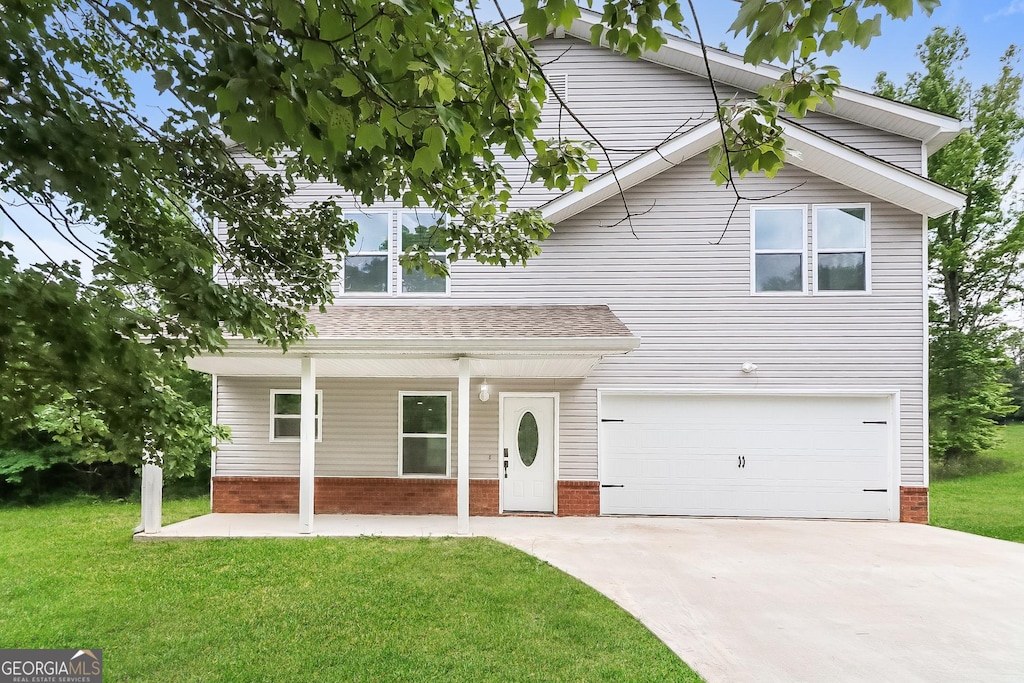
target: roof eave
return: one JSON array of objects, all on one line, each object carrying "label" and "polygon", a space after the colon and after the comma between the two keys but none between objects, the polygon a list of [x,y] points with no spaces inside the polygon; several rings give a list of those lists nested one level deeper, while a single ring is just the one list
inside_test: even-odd
[{"label": "roof eave", "polygon": [[[830,113],[838,117],[906,137],[928,143],[927,151],[932,154],[957,136],[966,127],[960,120],[921,108],[886,99],[873,94],[842,86],[834,95],[835,106]],[[786,70],[767,64],[756,65],[746,64],[740,56],[709,47],[707,54],[712,73],[716,80],[731,86],[755,92],[762,86],[778,79]],[[666,35],[667,43],[657,51],[646,51],[640,58],[696,75],[705,75],[704,56],[697,44],[672,35]],[[591,29],[600,22],[597,13],[581,10],[581,16],[573,21],[566,34],[590,43]],[[517,36],[526,39],[526,28],[515,17],[510,22]]]}]

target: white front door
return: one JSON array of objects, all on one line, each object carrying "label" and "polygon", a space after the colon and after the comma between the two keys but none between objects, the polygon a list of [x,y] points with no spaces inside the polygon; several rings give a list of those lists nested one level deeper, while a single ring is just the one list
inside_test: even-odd
[{"label": "white front door", "polygon": [[550,395],[535,395],[503,394],[501,398],[502,444],[499,475],[502,479],[502,507],[505,512],[554,512],[554,506],[556,398]]}]

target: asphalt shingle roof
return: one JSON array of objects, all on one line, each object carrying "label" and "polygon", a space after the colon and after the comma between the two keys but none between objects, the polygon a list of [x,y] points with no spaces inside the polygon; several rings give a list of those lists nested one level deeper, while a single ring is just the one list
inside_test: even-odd
[{"label": "asphalt shingle roof", "polygon": [[633,337],[631,331],[604,305],[530,305],[524,306],[330,306],[324,313],[312,312],[307,316],[321,339],[345,339],[502,338],[508,339]]}]

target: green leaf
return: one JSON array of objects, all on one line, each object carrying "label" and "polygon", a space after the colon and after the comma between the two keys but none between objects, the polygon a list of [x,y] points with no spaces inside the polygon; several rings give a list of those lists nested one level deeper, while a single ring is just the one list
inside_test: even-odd
[{"label": "green leaf", "polygon": [[330,83],[338,89],[343,97],[350,97],[363,91],[363,85],[355,75],[351,72],[347,72],[342,75],[333,79]]},{"label": "green leaf", "polygon": [[313,40],[306,40],[302,49],[302,59],[311,66],[312,69],[317,70],[335,62],[335,57],[334,53],[329,45]]},{"label": "green leaf", "polygon": [[427,148],[437,155],[441,154],[445,148],[446,140],[446,136],[444,130],[439,126],[434,125],[424,131],[423,137],[423,141]]},{"label": "green leaf", "polygon": [[320,14],[320,37],[322,40],[331,41],[337,40],[349,34],[350,30],[346,23],[345,19],[339,11],[332,7],[328,7]]},{"label": "green leaf", "polygon": [[371,123],[365,123],[360,125],[356,133],[355,142],[356,146],[369,151],[378,148],[384,148],[384,138],[380,128],[376,125]]},{"label": "green leaf", "polygon": [[173,84],[173,75],[167,70],[162,69],[156,71],[154,74],[154,87],[159,92],[167,91]]},{"label": "green leaf", "polygon": [[429,174],[439,167],[440,163],[439,157],[426,146],[417,150],[411,167],[414,171],[418,170],[423,172]]},{"label": "green leaf", "polygon": [[526,25],[529,37],[533,38],[546,36],[549,29],[549,23],[548,14],[540,8],[534,7],[524,11],[520,19],[521,22]]}]

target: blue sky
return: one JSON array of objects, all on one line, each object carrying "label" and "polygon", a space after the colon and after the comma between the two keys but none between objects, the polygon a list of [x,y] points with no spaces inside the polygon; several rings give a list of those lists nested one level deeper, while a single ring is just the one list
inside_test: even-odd
[{"label": "blue sky", "polygon": [[[919,64],[915,55],[916,48],[935,26],[962,27],[966,33],[971,55],[964,66],[964,77],[977,85],[997,78],[1000,57],[1014,40],[1024,45],[1024,0],[943,0],[942,4],[930,17],[918,13],[906,22],[885,21],[882,32],[867,51],[848,48],[832,56],[830,61],[841,68],[844,85],[870,92],[877,72],[885,70],[897,84]],[[732,38],[727,29],[735,16],[738,5],[730,0],[694,0],[705,38],[709,45],[715,46],[724,41],[733,51],[742,52],[743,38]],[[82,256],[27,210],[13,211],[52,258],[59,260],[81,260]],[[0,215],[0,238],[13,243],[20,261],[39,262],[44,257]],[[156,101],[156,94],[140,93],[140,105]],[[79,236],[93,244],[96,236],[84,228]],[[519,12],[510,9],[518,3],[506,0],[501,3],[511,15]],[[139,82],[149,84],[147,78],[140,78]],[[600,6],[601,0],[595,0],[595,5]],[[483,15],[494,16],[493,11]]]},{"label": "blue sky", "polygon": [[[958,26],[965,30],[971,55],[964,66],[964,76],[976,84],[992,81],[998,76],[998,61],[1008,46],[1015,42],[1024,46],[1024,0],[943,0],[941,5],[930,17],[918,12],[907,21],[884,21],[881,36],[877,37],[866,51],[847,47],[829,60],[841,69],[844,84],[854,88],[871,91],[877,73],[885,70],[896,83],[902,82],[906,74],[916,69],[919,63],[915,55],[916,48],[936,25],[951,28]],[[728,0],[694,0],[706,41],[715,46],[724,39],[732,51],[741,52],[744,43],[741,39],[733,39],[727,30],[735,16],[737,4]]]}]

